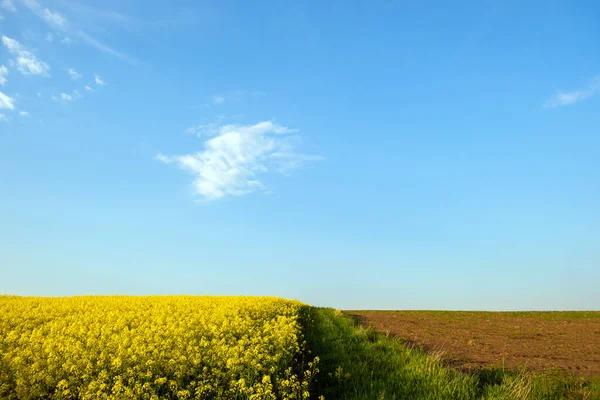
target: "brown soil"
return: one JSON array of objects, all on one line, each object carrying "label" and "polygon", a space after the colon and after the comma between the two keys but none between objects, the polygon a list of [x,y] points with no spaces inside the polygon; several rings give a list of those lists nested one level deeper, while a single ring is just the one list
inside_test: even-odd
[{"label": "brown soil", "polygon": [[466,370],[474,370],[492,366],[502,366],[515,370],[522,367],[537,371],[546,371],[558,369],[584,377],[600,376],[600,312],[505,312],[401,311],[347,311],[347,314],[359,319],[364,325],[372,326],[378,331],[401,338],[412,344],[422,347],[430,351],[441,351],[443,359],[453,365]]}]

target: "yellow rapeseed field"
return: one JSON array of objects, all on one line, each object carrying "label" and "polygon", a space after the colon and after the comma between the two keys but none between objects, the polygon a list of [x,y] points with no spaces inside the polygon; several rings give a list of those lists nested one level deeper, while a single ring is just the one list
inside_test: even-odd
[{"label": "yellow rapeseed field", "polygon": [[73,399],[307,399],[309,378],[317,371],[314,362],[303,367],[296,362],[303,343],[300,319],[305,306],[300,302],[268,297],[155,296],[145,297],[113,296],[94,296],[55,298],[0,296],[0,399],[33,399],[38,398]]}]

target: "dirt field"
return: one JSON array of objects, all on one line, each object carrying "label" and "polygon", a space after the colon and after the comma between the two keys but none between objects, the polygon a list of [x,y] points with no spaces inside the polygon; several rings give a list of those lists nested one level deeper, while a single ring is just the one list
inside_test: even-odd
[{"label": "dirt field", "polygon": [[493,365],[516,369],[522,366],[535,371],[547,371],[557,368],[584,377],[600,376],[600,312],[505,312],[401,311],[347,311],[347,313],[359,319],[363,324],[372,326],[379,331],[407,340],[409,343],[421,346],[428,350],[441,351],[445,360],[462,369],[471,370]]}]

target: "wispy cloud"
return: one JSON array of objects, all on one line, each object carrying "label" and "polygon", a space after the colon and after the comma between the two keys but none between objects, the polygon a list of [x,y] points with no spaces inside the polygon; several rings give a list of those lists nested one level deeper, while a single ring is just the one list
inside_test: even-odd
[{"label": "wispy cloud", "polygon": [[8,122],[8,119],[5,114],[1,113],[0,114],[0,122]]},{"label": "wispy cloud", "polygon": [[130,17],[124,15],[117,12],[100,9],[80,2],[61,0],[61,5],[69,9],[73,13],[85,19],[90,19],[95,21],[102,20],[109,22],[124,24],[133,21]]},{"label": "wispy cloud", "polygon": [[155,156],[155,160],[159,161],[163,163],[168,164],[171,162],[171,159],[168,157],[162,154],[158,154]]},{"label": "wispy cloud", "polygon": [[0,2],[0,6],[4,9],[11,12],[16,12],[17,10],[12,1],[13,0],[3,0]]},{"label": "wispy cloud", "polygon": [[74,80],[80,79],[82,76],[83,75],[73,68],[68,68],[67,71],[71,79]]},{"label": "wispy cloud", "polygon": [[60,43],[64,44],[68,46],[70,46],[72,44],[72,40],[68,37],[67,37],[60,39]]},{"label": "wispy cloud", "polygon": [[86,91],[90,92],[94,91],[93,90],[90,86],[86,85],[85,84],[84,88]]},{"label": "wispy cloud", "polygon": [[9,72],[8,68],[6,66],[2,65],[0,67],[0,85],[4,85],[7,81],[7,76]]},{"label": "wispy cloud", "polygon": [[14,110],[15,106],[14,105],[14,99],[12,98],[0,91],[0,109],[3,109]]},{"label": "wispy cloud", "polygon": [[[70,34],[82,40],[82,41],[106,54],[109,54],[118,58],[122,59],[131,63],[136,64],[137,60],[125,53],[115,50],[115,49],[91,36],[82,30],[80,30],[73,26],[64,15],[59,12],[45,8],[36,0],[21,0],[22,3],[31,11],[46,22],[51,27],[61,31],[66,34]],[[61,40],[61,43],[69,45],[73,41],[67,37]],[[11,0],[2,0],[6,2]]]},{"label": "wispy cloud", "polygon": [[133,64],[137,64],[137,60],[125,53],[118,51],[107,45],[97,40],[86,33],[82,31],[77,32],[77,36],[90,45],[96,48],[102,52],[131,63]]},{"label": "wispy cloud", "polygon": [[210,137],[214,136],[218,134],[221,126],[222,125],[216,122],[210,122],[212,123],[202,124],[193,127],[187,128],[185,132],[189,134],[193,134],[199,137]]},{"label": "wispy cloud", "polygon": [[58,96],[52,96],[52,99],[56,101],[72,101],[73,97],[72,95],[65,93],[60,93],[60,95]]},{"label": "wispy cloud", "polygon": [[26,75],[37,75],[48,76],[50,68],[45,62],[41,61],[30,51],[15,40],[6,36],[2,36],[2,41],[4,45],[12,54],[16,55],[16,60],[9,62],[9,65],[13,64],[20,72]]},{"label": "wispy cloud", "polygon": [[42,7],[38,1],[34,0],[21,0],[22,3],[31,11],[37,15],[45,21],[50,26],[55,28],[62,29],[66,28],[67,22],[66,17],[59,12],[53,11],[47,8]]},{"label": "wispy cloud", "polygon": [[70,101],[74,101],[80,99],[84,97],[79,90],[72,90],[71,94],[63,92],[62,92],[57,96],[52,96],[53,101],[61,101],[65,102]]},{"label": "wispy cloud", "polygon": [[66,22],[66,18],[61,14],[57,12],[53,12],[46,8],[42,12],[42,18],[46,21],[51,25],[58,27],[63,27]]},{"label": "wispy cloud", "polygon": [[545,102],[544,106],[548,108],[553,108],[562,106],[571,105],[588,98],[600,92],[600,76],[596,76],[585,88],[569,92],[560,92],[556,94]]},{"label": "wispy cloud", "polygon": [[222,104],[225,102],[225,97],[216,95],[217,96],[213,96],[213,104],[217,105]]},{"label": "wispy cloud", "polygon": [[95,75],[95,83],[98,85],[103,86],[107,84],[101,79],[99,75]]},{"label": "wispy cloud", "polygon": [[159,153],[154,159],[167,164],[174,163],[194,176],[193,186],[195,193],[207,200],[214,200],[227,196],[240,196],[259,190],[265,189],[265,185],[258,179],[259,175],[268,173],[272,171],[282,173],[301,166],[305,161],[321,159],[323,157],[300,154],[294,151],[294,144],[298,138],[289,134],[297,131],[269,121],[265,121],[252,125],[222,125],[215,129],[215,135],[204,142],[204,150],[195,153],[175,156],[167,156]]},{"label": "wispy cloud", "polygon": [[47,33],[45,38],[48,42],[52,43],[54,38],[53,39],[53,34],[49,32],[50,33]]},{"label": "wispy cloud", "polygon": [[29,113],[26,111],[21,111],[20,110],[19,115],[24,116],[29,116]]}]

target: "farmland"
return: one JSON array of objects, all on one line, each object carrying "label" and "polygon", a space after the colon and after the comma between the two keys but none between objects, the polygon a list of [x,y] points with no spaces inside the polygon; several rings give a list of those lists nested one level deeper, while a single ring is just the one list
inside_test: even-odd
[{"label": "farmland", "polygon": [[584,377],[600,376],[600,312],[457,312],[435,311],[348,311],[349,315],[356,317],[359,321],[380,331],[410,343],[422,346],[428,350],[442,352],[446,360],[455,366],[467,371],[480,369],[493,366],[502,366],[514,370],[524,367],[531,370],[542,372],[549,372],[556,369]]},{"label": "farmland", "polygon": [[[600,384],[597,369],[597,325],[600,313],[572,313],[514,314],[443,312],[347,312],[310,306],[297,301],[266,297],[154,296],[143,297],[101,296],[49,298],[0,296],[0,399],[7,399],[324,399],[332,400],[403,399],[600,399]],[[520,346],[503,345],[504,341],[522,341]],[[542,340],[544,345],[535,346],[527,340]],[[504,358],[502,362],[492,356],[501,351]]]},{"label": "farmland", "polygon": [[[309,343],[313,343],[315,353],[320,355],[320,373],[317,377],[316,390],[327,398],[355,400],[380,399],[493,399],[600,399],[600,376],[595,375],[584,378],[559,370],[541,372],[528,369],[511,369],[491,364],[467,371],[450,363],[438,349],[427,349],[424,345],[393,336],[391,332],[364,319],[357,318],[357,314],[376,316],[383,312],[341,312],[328,309],[314,309],[314,331],[308,335]],[[577,314],[574,319],[586,320],[587,315]],[[579,343],[572,341],[571,348],[578,348]],[[430,312],[410,312],[418,316]],[[454,333],[448,329],[447,334],[451,337]],[[527,354],[527,347],[521,350]],[[586,329],[588,335],[593,333]]]}]

